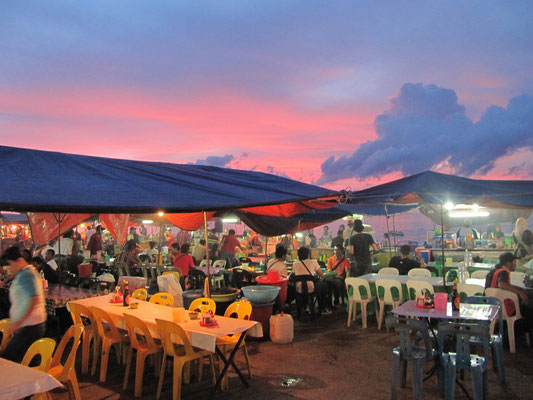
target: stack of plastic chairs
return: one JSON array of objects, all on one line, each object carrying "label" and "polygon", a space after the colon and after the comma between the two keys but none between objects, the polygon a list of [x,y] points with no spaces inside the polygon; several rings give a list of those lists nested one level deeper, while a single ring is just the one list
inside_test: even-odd
[{"label": "stack of plastic chairs", "polygon": [[[397,387],[398,375],[401,370],[401,387],[404,388],[406,384],[407,363],[410,361],[412,365],[412,377],[413,399],[422,399],[423,369],[425,363],[434,359],[437,355],[432,348],[432,342],[429,335],[427,326],[425,322],[420,320],[410,319],[403,317],[389,316],[386,321],[387,328],[392,327],[399,331],[400,337],[400,346],[393,349],[393,361],[391,391],[391,399],[394,400],[397,396]],[[419,346],[420,339],[422,339],[423,346]]]}]

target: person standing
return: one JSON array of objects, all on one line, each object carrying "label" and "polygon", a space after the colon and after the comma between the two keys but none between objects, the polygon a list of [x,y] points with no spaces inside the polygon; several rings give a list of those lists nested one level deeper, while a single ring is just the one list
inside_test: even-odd
[{"label": "person standing", "polygon": [[102,251],[103,248],[102,235],[103,228],[100,224],[96,229],[95,233],[91,235],[90,239],[87,245],[87,250],[91,252],[90,253],[91,256],[96,255],[98,251]]},{"label": "person standing", "polygon": [[370,252],[371,247],[373,251],[378,251],[378,247],[371,235],[363,232],[364,227],[361,220],[355,220],[353,226],[355,233],[350,240],[350,252],[354,261],[354,267],[351,272],[351,276],[359,276],[371,273],[372,269],[371,250]]},{"label": "person standing", "polygon": [[245,247],[241,245],[241,244],[235,235],[235,230],[231,229],[227,232],[229,233],[223,237],[220,244],[220,253],[219,258],[225,260],[226,260],[226,269],[232,268],[237,265],[237,261],[235,257],[237,247],[244,251]]},{"label": "person standing", "polygon": [[45,299],[39,274],[33,266],[29,265],[22,256],[18,247],[13,246],[6,250],[5,255],[8,262],[15,277],[10,288],[9,295],[11,304],[10,311],[10,324],[14,335],[4,350],[0,355],[0,357],[16,362],[21,362],[24,355],[33,342],[43,337],[45,330],[47,316],[45,306]]},{"label": "person standing", "polygon": [[324,226],[323,234],[322,235],[320,239],[320,241],[324,247],[330,244],[333,238],[332,237],[330,231],[329,233],[329,228],[328,226]]}]

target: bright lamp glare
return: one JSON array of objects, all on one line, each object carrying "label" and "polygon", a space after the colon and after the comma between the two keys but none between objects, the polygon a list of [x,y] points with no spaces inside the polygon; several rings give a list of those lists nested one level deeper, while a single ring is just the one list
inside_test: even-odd
[{"label": "bright lamp glare", "polygon": [[156,214],[159,216],[163,216],[164,214],[165,213],[161,211]]},{"label": "bright lamp glare", "polygon": [[239,222],[238,218],[223,218],[222,221],[223,223],[227,223],[234,224]]},{"label": "bright lamp glare", "polygon": [[446,210],[450,210],[454,208],[454,204],[450,202],[446,202],[444,205],[444,207]]},{"label": "bright lamp glare", "polygon": [[449,217],[454,218],[462,218],[481,217],[486,217],[490,215],[490,213],[486,211],[477,211],[474,210],[470,211],[459,211],[449,212]]},{"label": "bright lamp glare", "polygon": [[303,234],[299,232],[295,234],[296,237],[301,238],[303,237]]},{"label": "bright lamp glare", "polygon": [[149,219],[145,220],[142,220],[142,223],[145,224],[152,224],[153,222],[153,220],[148,220]]}]

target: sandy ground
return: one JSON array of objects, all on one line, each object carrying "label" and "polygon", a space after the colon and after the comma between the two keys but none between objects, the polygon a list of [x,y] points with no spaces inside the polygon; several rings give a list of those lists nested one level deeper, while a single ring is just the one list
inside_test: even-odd
[{"label": "sandy ground", "polygon": [[[302,399],[390,399],[390,385],[392,350],[399,342],[399,336],[393,332],[378,331],[374,316],[370,316],[368,329],[362,329],[360,321],[350,327],[346,327],[346,311],[339,308],[331,315],[318,317],[315,321],[295,322],[295,341],[287,345],[276,345],[271,342],[254,339],[247,342],[252,368],[253,377],[250,388],[245,388],[232,370],[229,376],[230,390],[217,393],[216,399],[283,399],[287,398]],[[525,337],[517,338],[517,354],[511,354],[505,349],[505,358],[507,385],[502,388],[492,367],[489,373],[489,399],[533,399],[533,349],[525,346]],[[101,385],[94,377],[78,375],[82,399],[133,399],[133,370],[128,390],[121,392],[124,366],[117,366],[115,356],[110,363],[107,382]],[[206,367],[202,383],[194,382],[182,387],[182,399],[207,399],[212,387]],[[144,376],[143,399],[154,399],[158,382],[153,374],[153,369],[148,365]],[[435,374],[423,383],[423,399],[439,399],[437,392],[437,378]],[[167,399],[172,397],[171,373],[166,374],[162,398]],[[408,372],[407,387],[398,391],[398,399],[411,399],[410,372]],[[467,372],[463,384],[471,396],[471,377]],[[54,391],[53,399],[69,399],[66,392]],[[468,399],[466,395],[456,385],[456,399]],[[246,371],[240,351],[237,356],[237,363]],[[286,385],[290,378],[301,379],[296,383]],[[81,370],[78,359],[77,371]],[[432,365],[427,365],[425,369],[429,370]]]}]

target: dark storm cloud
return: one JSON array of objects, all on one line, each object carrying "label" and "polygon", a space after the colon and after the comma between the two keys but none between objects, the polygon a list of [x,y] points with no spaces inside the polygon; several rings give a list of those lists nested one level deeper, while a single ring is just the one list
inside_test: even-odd
[{"label": "dark storm cloud", "polygon": [[478,122],[474,122],[465,115],[465,108],[459,104],[455,91],[430,85],[408,83],[403,85],[398,94],[390,102],[389,109],[376,117],[374,124],[378,138],[363,144],[349,156],[343,156],[337,159],[330,157],[321,165],[322,175],[318,182],[322,184],[345,178],[358,178],[379,177],[389,173],[398,171],[405,175],[409,175],[433,168],[445,161],[457,174],[469,176],[475,173],[485,174],[493,168],[497,159],[522,147],[533,148],[533,97],[525,94],[511,99],[505,108],[494,106],[489,107]]}]

